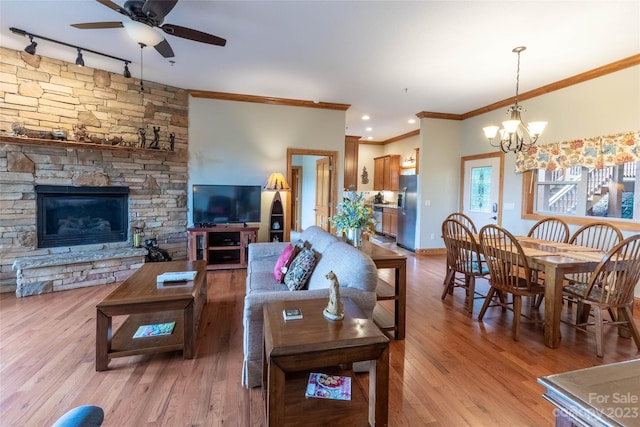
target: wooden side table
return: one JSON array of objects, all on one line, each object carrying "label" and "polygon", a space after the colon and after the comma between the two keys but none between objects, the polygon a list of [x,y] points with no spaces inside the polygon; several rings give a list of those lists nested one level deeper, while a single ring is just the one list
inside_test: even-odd
[{"label": "wooden side table", "polygon": [[[285,377],[301,371],[307,378],[310,371],[341,365],[350,365],[354,362],[370,360],[368,418],[369,425],[384,426],[388,424],[389,340],[372,321],[366,318],[355,304],[349,298],[343,298],[345,317],[340,321],[331,321],[324,318],[322,311],[327,303],[326,299],[273,302],[264,305],[264,346],[263,385],[267,426],[285,426],[285,406],[295,405],[295,400],[305,401],[304,383],[294,397],[288,394],[285,400]],[[306,420],[347,420],[347,412],[354,407],[348,407],[349,402],[319,399],[304,407]],[[282,310],[298,308],[303,312],[303,319],[284,321]],[[352,396],[358,392],[356,381],[352,381]],[[309,413],[315,409],[317,414]]]},{"label": "wooden side table", "polygon": [[385,309],[379,310],[377,306],[374,310],[374,320],[379,327],[384,331],[394,332],[394,339],[401,340],[405,338],[406,299],[406,256],[369,242],[363,239],[361,251],[369,255],[378,269],[390,268],[394,269],[394,275],[395,283],[389,284],[379,278],[376,292],[379,300],[394,300],[395,307],[393,321],[387,321],[381,313]]}]

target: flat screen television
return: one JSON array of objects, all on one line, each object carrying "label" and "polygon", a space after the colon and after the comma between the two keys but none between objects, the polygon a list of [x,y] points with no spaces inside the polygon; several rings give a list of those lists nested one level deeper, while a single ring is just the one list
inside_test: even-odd
[{"label": "flat screen television", "polygon": [[193,185],[193,220],[195,225],[202,223],[215,224],[253,222],[261,222],[261,196],[262,190],[261,186],[241,185]]}]

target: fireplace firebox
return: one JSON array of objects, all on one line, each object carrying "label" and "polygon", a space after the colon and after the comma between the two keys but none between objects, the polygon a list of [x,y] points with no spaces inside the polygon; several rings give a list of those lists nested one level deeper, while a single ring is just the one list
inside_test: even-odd
[{"label": "fireplace firebox", "polygon": [[35,186],[37,197],[37,227],[38,247],[43,248],[126,241],[128,237],[128,200],[129,188],[114,186],[101,187],[89,186],[81,187],[42,185]]}]

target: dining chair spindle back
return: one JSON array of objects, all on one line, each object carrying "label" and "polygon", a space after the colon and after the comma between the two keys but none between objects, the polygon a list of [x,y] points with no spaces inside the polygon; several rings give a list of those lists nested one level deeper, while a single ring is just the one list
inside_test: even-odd
[{"label": "dining chair spindle back", "polygon": [[[485,296],[475,291],[475,279],[478,277],[485,277],[490,273],[479,252],[479,246],[471,230],[463,223],[453,219],[446,219],[442,225],[442,236],[446,247],[447,255],[448,272],[445,278],[444,285],[444,289],[441,298],[444,300],[449,293],[453,293],[454,288],[459,287],[466,289],[467,303],[467,309],[469,313],[473,313],[473,302],[476,295]],[[456,272],[463,275],[462,280],[457,281],[455,277]]]},{"label": "dining chair spindle back", "polygon": [[565,222],[558,218],[550,217],[542,219],[532,226],[528,233],[528,237],[532,237],[544,240],[563,243],[567,243],[570,235],[569,227]]},{"label": "dining chair spindle back", "polygon": [[[603,325],[623,325],[627,327],[639,351],[640,349],[640,334],[633,319],[632,310],[635,286],[640,282],[640,234],[636,234],[620,242],[605,254],[602,260],[591,275],[587,286],[573,285],[566,286],[563,290],[564,294],[577,300],[579,313],[575,326],[586,331],[586,326],[595,326],[596,344],[596,352],[599,357],[603,357]],[[611,317],[611,321],[605,321],[602,314],[605,310],[609,312]],[[594,321],[590,322],[589,313],[593,309]]]},{"label": "dining chair spindle back", "polygon": [[[522,247],[511,233],[498,225],[486,225],[480,231],[480,246],[489,270],[489,280],[491,287],[477,319],[481,322],[488,308],[496,295],[501,296],[505,293],[513,294],[512,308],[506,298],[499,298],[493,306],[498,305],[513,311],[514,315],[512,329],[512,336],[515,341],[519,341],[519,334],[522,311],[522,296],[533,297],[544,294],[544,287],[539,285],[534,279],[533,270],[530,269]],[[536,323],[542,323],[543,319],[539,319]]]}]

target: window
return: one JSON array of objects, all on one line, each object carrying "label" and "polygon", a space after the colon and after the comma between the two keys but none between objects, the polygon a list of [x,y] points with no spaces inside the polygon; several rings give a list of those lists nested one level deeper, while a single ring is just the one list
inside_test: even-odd
[{"label": "window", "polygon": [[536,220],[546,216],[561,216],[566,222],[582,225],[592,222],[597,219],[612,223],[624,230],[640,231],[640,184],[637,179],[640,172],[640,130],[622,133],[537,145],[517,154],[516,163],[516,171],[523,172],[523,218]]},{"label": "window", "polygon": [[634,201],[639,197],[637,181],[639,163],[626,163],[621,165],[596,169],[577,166],[567,169],[552,171],[540,170],[536,171],[535,211],[542,214],[553,214],[577,216],[616,218],[631,220],[640,218],[640,212],[634,212]]},{"label": "window", "polygon": [[567,222],[581,224],[597,218],[606,219],[611,222],[620,220],[619,228],[636,230],[640,229],[640,202],[640,162],[630,163],[597,169],[578,166],[554,171],[540,170],[529,171],[524,174],[523,185],[523,198],[525,206],[525,218],[534,219],[550,215],[566,217]]}]

